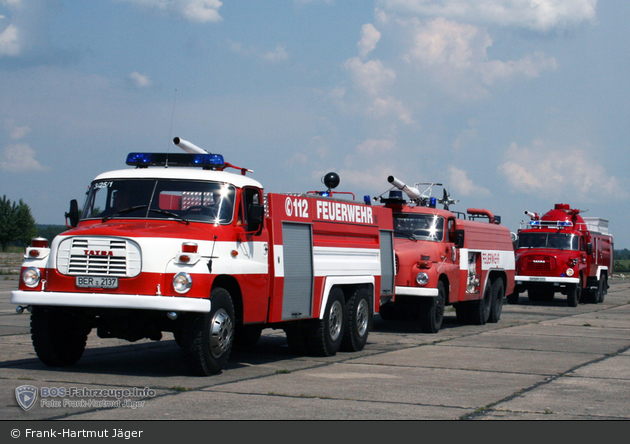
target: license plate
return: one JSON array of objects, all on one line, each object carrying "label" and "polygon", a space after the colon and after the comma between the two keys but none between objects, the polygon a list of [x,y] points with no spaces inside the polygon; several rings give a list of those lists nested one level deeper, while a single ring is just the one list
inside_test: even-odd
[{"label": "license plate", "polygon": [[113,289],[118,288],[118,277],[102,277],[80,276],[76,276],[76,286],[82,288],[100,288]]},{"label": "license plate", "polygon": [[530,281],[537,281],[542,282],[546,281],[546,278],[542,277],[532,277],[531,276]]}]

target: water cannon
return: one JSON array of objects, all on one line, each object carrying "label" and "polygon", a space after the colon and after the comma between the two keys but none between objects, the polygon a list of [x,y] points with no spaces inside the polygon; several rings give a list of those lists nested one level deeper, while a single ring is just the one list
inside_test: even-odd
[{"label": "water cannon", "polygon": [[423,196],[417,188],[408,186],[403,182],[397,179],[393,176],[389,176],[387,181],[395,187],[404,192],[409,196],[411,200],[417,203],[421,203],[423,200]]},{"label": "water cannon", "polygon": [[195,154],[209,154],[209,152],[197,146],[192,143],[178,137],[175,137],[172,142],[183,150],[188,153]]},{"label": "water cannon", "polygon": [[529,216],[531,220],[539,220],[539,215],[536,213],[530,212],[526,210],[525,209],[524,214]]}]

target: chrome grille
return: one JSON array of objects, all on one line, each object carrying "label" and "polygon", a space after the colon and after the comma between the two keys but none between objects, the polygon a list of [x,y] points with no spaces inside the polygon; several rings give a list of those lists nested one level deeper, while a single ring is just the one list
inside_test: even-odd
[{"label": "chrome grille", "polygon": [[141,269],[141,256],[139,246],[134,242],[126,239],[97,237],[77,237],[64,240],[59,246],[57,267],[60,273],[68,275],[84,275],[130,277],[138,275]]},{"label": "chrome grille", "polygon": [[522,259],[522,269],[526,271],[539,272],[547,272],[555,270],[556,266],[556,261],[553,257],[546,255],[531,255],[533,256],[528,256]]}]

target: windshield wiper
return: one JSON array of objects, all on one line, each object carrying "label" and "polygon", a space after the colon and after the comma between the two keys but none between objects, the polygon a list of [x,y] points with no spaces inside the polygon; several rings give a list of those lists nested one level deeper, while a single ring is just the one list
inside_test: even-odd
[{"label": "windshield wiper", "polygon": [[180,220],[181,221],[188,225],[189,224],[189,220],[173,212],[171,212],[166,210],[156,209],[151,209],[148,211],[158,213],[173,217]]},{"label": "windshield wiper", "polygon": [[399,231],[394,231],[394,234],[399,234],[404,236],[416,242],[418,241],[414,236],[405,232]]},{"label": "windshield wiper", "polygon": [[134,206],[117,211],[116,212],[112,214],[102,218],[102,222],[104,222],[111,219],[116,216],[134,211],[139,209],[146,208],[149,206],[147,205],[136,205],[138,206]]}]

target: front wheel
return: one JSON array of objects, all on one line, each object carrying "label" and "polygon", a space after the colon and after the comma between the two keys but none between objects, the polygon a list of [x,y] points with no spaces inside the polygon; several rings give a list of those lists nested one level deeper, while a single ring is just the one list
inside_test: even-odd
[{"label": "front wheel", "polygon": [[330,293],[327,304],[324,312],[323,319],[316,320],[311,326],[311,331],[306,338],[308,351],[314,356],[334,356],[339,351],[344,334],[344,328],[345,308],[343,291],[338,288],[333,288]]},{"label": "front wheel", "polygon": [[365,288],[360,288],[351,296],[346,305],[345,333],[339,350],[350,352],[362,351],[367,341],[371,326],[372,314],[370,306],[370,292]]},{"label": "front wheel", "polygon": [[577,284],[571,284],[567,297],[567,302],[568,306],[573,307],[577,307],[580,302],[582,291],[581,279]]},{"label": "front wheel", "polygon": [[235,320],[234,309],[230,293],[222,288],[214,288],[211,293],[211,311],[208,313],[191,315],[184,323],[182,335],[182,347],[186,364],[191,374],[199,376],[207,376],[220,373],[227,362],[234,342]]},{"label": "front wheel", "polygon": [[420,311],[420,328],[422,333],[438,333],[442,326],[445,308],[445,304],[446,294],[443,282],[439,281],[437,286],[438,292],[438,296],[429,300],[421,302]]},{"label": "front wheel", "polygon": [[87,323],[69,310],[63,308],[45,307],[34,307],[31,316],[31,335],[34,348],[38,357],[44,365],[55,367],[64,367],[76,364],[82,356],[85,349],[88,335],[91,329]]}]

